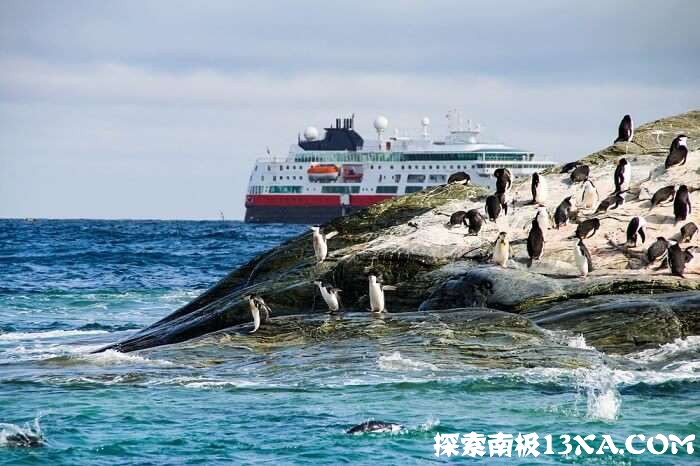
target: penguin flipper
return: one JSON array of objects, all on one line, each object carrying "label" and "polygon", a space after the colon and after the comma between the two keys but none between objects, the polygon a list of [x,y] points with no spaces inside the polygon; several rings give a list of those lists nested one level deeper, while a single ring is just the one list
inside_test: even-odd
[{"label": "penguin flipper", "polygon": [[338,232],[336,231],[331,231],[333,232],[326,233],[324,236],[326,240],[328,240],[338,235]]},{"label": "penguin flipper", "polygon": [[382,285],[382,290],[387,291],[393,291],[397,290],[397,287],[392,285]]}]

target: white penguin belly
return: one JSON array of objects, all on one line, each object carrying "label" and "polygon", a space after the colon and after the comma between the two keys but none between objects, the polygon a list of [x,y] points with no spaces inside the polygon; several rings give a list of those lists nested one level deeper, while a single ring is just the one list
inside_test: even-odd
[{"label": "white penguin belly", "polygon": [[505,267],[509,257],[508,245],[498,243],[494,249],[493,259],[495,263]]},{"label": "white penguin belly", "polygon": [[384,296],[383,291],[380,287],[380,285],[374,284],[370,286],[370,306],[372,311],[377,312],[382,312],[384,309]]}]

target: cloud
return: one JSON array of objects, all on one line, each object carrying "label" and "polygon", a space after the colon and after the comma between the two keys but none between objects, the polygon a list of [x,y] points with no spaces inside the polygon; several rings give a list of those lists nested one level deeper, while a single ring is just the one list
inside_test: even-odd
[{"label": "cloud", "polygon": [[700,6],[696,1],[610,3],[545,1],[532,4],[508,1],[467,4],[461,1],[403,2],[389,0],[362,5],[351,2],[186,2],[124,1],[119,3],[7,1],[0,6],[0,216],[105,217],[214,217],[223,209],[229,217],[242,216],[244,191],[253,162],[269,148],[284,156],[304,125],[328,125],[335,117],[355,113],[361,134],[373,137],[371,122],[377,113],[388,115],[392,126],[417,133],[421,116],[431,116],[434,135],[445,134],[445,110],[456,107],[483,125],[485,139],[507,142],[559,160],[570,160],[610,143],[622,113],[632,113],[638,123],[700,106],[696,77],[700,72],[700,32],[693,23]]}]

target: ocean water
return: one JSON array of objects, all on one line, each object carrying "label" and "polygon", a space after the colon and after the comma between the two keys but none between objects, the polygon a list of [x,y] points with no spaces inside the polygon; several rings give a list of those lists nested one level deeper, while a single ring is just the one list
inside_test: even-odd
[{"label": "ocean water", "polygon": [[[472,335],[463,324],[401,316],[379,319],[360,313],[337,317],[324,316],[280,322],[273,333],[262,328],[256,335],[228,331],[177,345],[127,354],[111,352],[90,355],[90,351],[120,339],[162,317],[198,295],[232,269],[306,228],[302,226],[248,225],[238,222],[133,221],[40,221],[0,220],[0,464],[104,465],[125,464],[381,464],[470,463],[472,457],[435,457],[435,435],[449,433],[535,433],[554,436],[554,451],[561,451],[559,435],[610,434],[619,448],[631,434],[700,435],[700,337],[692,337],[625,357],[610,358],[589,347],[581,336],[545,332],[544,337],[487,332]],[[660,454],[543,455],[519,459],[513,446],[512,458],[484,456],[482,464],[546,464],[651,465],[700,464],[698,453]],[[351,426],[372,419],[402,424],[399,432],[352,436],[344,433]],[[21,447],[32,439],[43,446]]]}]

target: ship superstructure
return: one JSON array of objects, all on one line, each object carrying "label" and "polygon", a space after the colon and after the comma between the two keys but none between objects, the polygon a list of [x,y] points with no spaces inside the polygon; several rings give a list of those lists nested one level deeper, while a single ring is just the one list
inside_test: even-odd
[{"label": "ship superstructure", "polygon": [[308,126],[285,158],[265,157],[257,160],[250,177],[246,198],[246,222],[261,223],[322,223],[338,216],[347,214],[381,201],[446,183],[452,173],[463,171],[470,175],[471,183],[486,186],[494,186],[493,171],[498,168],[508,168],[515,178],[525,177],[555,165],[555,162],[536,160],[534,153],[498,143],[479,142],[480,127],[464,122],[456,110],[447,113],[449,133],[443,140],[434,140],[430,133],[430,120],[426,117],[421,120],[422,134],[417,137],[403,136],[397,130],[393,136],[387,137],[388,120],[381,115],[373,121],[378,139],[365,141],[355,130],[354,117],[338,119],[325,132],[321,140],[317,128]]}]

